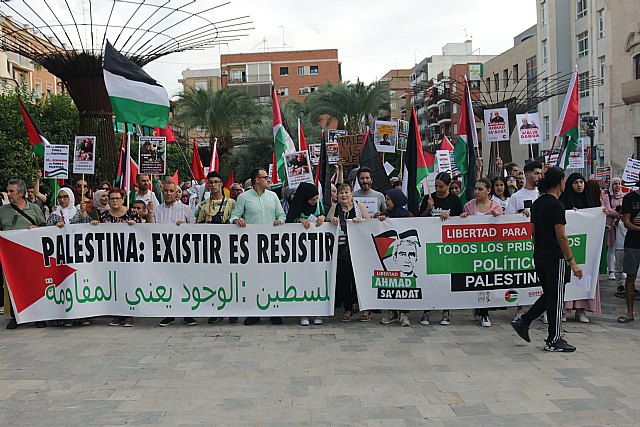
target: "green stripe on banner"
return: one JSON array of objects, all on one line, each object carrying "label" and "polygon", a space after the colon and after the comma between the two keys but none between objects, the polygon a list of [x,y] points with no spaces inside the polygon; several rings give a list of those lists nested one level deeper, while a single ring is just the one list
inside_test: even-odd
[{"label": "green stripe on banner", "polygon": [[117,121],[122,122],[131,123],[154,127],[166,128],[168,120],[169,107],[164,105],[152,104],[145,103],[126,98],[116,97],[110,97],[111,104]]},{"label": "green stripe on banner", "polygon": [[[521,241],[438,243],[430,243],[426,244],[427,268],[427,274],[480,273],[502,271],[529,270],[534,269],[533,250],[533,243],[529,240]],[[578,264],[584,264],[586,257],[587,234],[568,236],[573,255]]]}]

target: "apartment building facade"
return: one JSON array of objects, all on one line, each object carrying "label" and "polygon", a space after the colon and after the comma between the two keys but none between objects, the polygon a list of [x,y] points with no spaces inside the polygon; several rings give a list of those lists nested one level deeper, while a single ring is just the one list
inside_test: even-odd
[{"label": "apartment building facade", "polygon": [[325,49],[321,50],[283,51],[229,54],[220,55],[222,87],[234,87],[245,91],[253,98],[262,103],[270,103],[270,91],[272,83],[278,92],[281,102],[286,103],[290,98],[302,103],[308,94],[314,92],[319,86],[329,82],[334,83],[341,81],[341,65],[339,61],[337,49]]},{"label": "apartment building facade", "polygon": [[396,121],[397,120],[407,120],[407,112],[406,103],[407,95],[410,94],[409,82],[412,69],[395,69],[387,72],[379,81],[389,89],[389,103],[390,109],[381,113],[380,117],[386,120]]}]

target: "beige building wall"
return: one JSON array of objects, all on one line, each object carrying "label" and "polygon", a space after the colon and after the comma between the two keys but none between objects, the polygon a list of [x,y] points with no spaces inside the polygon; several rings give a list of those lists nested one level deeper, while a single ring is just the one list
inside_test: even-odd
[{"label": "beige building wall", "polygon": [[[177,81],[183,86],[183,91],[189,88],[198,88],[204,90],[212,89],[214,91],[222,89],[221,76],[221,70],[216,68],[212,69],[207,69],[193,70],[187,69],[182,72],[182,78]],[[198,128],[186,130],[186,136],[190,142],[195,137],[199,141],[208,141],[205,129]]]},{"label": "beige building wall", "polygon": [[411,69],[395,69],[387,72],[379,81],[383,82],[388,85],[389,93],[390,110],[383,113],[385,115],[391,120],[396,121],[401,119],[406,120],[406,95],[410,93],[409,88],[409,78],[411,74]]},{"label": "beige building wall", "polygon": [[[526,39],[517,45],[485,63],[483,72],[484,80],[481,84],[481,89],[485,96],[484,102],[495,103],[514,97],[520,98],[526,97],[527,89],[526,60],[537,55],[538,45],[538,37],[534,35]],[[517,132],[515,130],[511,135],[510,143],[512,160],[520,164],[524,164],[524,160],[531,157],[529,153],[529,145],[519,145]],[[487,142],[487,146],[483,148],[483,157],[485,166],[489,164],[490,148]],[[498,80],[496,89],[496,76]],[[483,127],[483,138],[484,136],[484,125]]]},{"label": "beige building wall", "polygon": [[605,87],[607,95],[605,121],[605,129],[609,129],[610,137],[605,143],[605,163],[612,165],[614,175],[620,176],[628,158],[634,155],[638,159],[640,155],[640,69],[640,11],[640,0],[605,0],[607,46],[606,50],[607,60]]}]

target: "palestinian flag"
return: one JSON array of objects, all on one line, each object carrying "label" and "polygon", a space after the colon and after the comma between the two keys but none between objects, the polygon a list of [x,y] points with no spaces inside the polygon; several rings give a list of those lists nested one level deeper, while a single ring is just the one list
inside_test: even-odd
[{"label": "palestinian flag", "polygon": [[[130,156],[130,147],[126,144],[125,134],[123,134],[119,161],[117,175],[114,183],[114,187],[119,187],[128,191],[137,185],[138,165]],[[128,170],[128,180],[125,178]],[[128,159],[129,164],[127,167],[127,160]]]},{"label": "palestinian flag", "polygon": [[578,96],[578,70],[576,65],[569,85],[557,126],[554,137],[564,137],[564,141],[560,155],[558,157],[557,166],[566,169],[569,163],[569,156],[572,151],[576,151],[579,145],[579,135]]},{"label": "palestinian flag", "polygon": [[403,173],[403,191],[408,199],[408,210],[415,216],[419,215],[419,207],[421,200],[421,182],[428,177],[429,169],[434,170],[435,156],[429,152],[426,159],[422,144],[415,108],[413,107],[409,123],[409,132],[407,142],[406,158]]},{"label": "palestinian flag", "polygon": [[108,93],[116,120],[120,122],[137,124],[152,127],[166,128],[169,114],[169,98],[165,89],[139,66],[119,52],[107,41],[105,49],[103,71],[105,85]]},{"label": "palestinian flag", "polygon": [[321,143],[321,147],[319,161],[316,171],[315,184],[318,190],[319,197],[316,214],[317,216],[322,215],[328,212],[332,205],[331,186],[331,173],[326,146],[326,142],[323,136]]},{"label": "palestinian flag", "polygon": [[275,160],[274,167],[277,171],[281,182],[286,183],[286,168],[284,154],[294,152],[295,148],[293,141],[284,126],[284,122],[278,101],[275,86],[272,87],[273,127]]},{"label": "palestinian flag", "polygon": [[461,188],[467,191],[461,191],[460,198],[463,205],[474,197],[474,189],[476,181],[476,150],[478,147],[478,139],[469,85],[465,75],[465,92],[463,97],[458,127],[458,139],[454,148],[454,160],[462,176],[462,184]]},{"label": "palestinian flag", "polygon": [[372,235],[377,254],[382,265],[386,269],[384,264],[384,260],[390,257],[393,253],[394,245],[398,239],[398,233],[394,230],[389,230],[375,236]]},{"label": "palestinian flag", "polygon": [[34,154],[40,157],[44,157],[44,146],[48,145],[50,144],[44,135],[38,124],[35,121],[26,109],[20,97],[18,97],[20,107],[25,123],[27,131],[27,135],[32,148]]}]

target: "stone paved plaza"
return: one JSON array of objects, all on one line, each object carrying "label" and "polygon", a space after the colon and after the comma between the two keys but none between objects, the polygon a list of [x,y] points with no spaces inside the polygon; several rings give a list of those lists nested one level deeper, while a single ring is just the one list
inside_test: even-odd
[{"label": "stone paved plaza", "polygon": [[514,310],[492,312],[493,327],[481,329],[468,310],[452,312],[452,325],[419,326],[417,313],[411,313],[412,327],[379,324],[379,313],[371,323],[342,323],[337,316],[321,326],[300,327],[293,318],[280,327],[265,323],[249,327],[225,322],[209,326],[203,318],[198,326],[189,327],[178,322],[166,328],[158,328],[154,319],[139,320],[133,329],[106,326],[108,319],[98,319],[89,327],[35,329],[31,324],[10,332],[4,329],[5,321],[0,322],[0,413],[1,425],[194,425],[386,426],[441,425],[487,426],[506,425],[640,425],[640,323],[619,326],[614,319],[623,312],[624,300],[613,297],[614,283],[602,284],[603,314],[592,317],[591,324],[581,324],[571,319],[565,325],[566,339],[578,348],[575,354],[553,354],[541,351],[545,327],[540,321],[531,326],[532,344],[527,344],[515,335],[509,324]]}]

